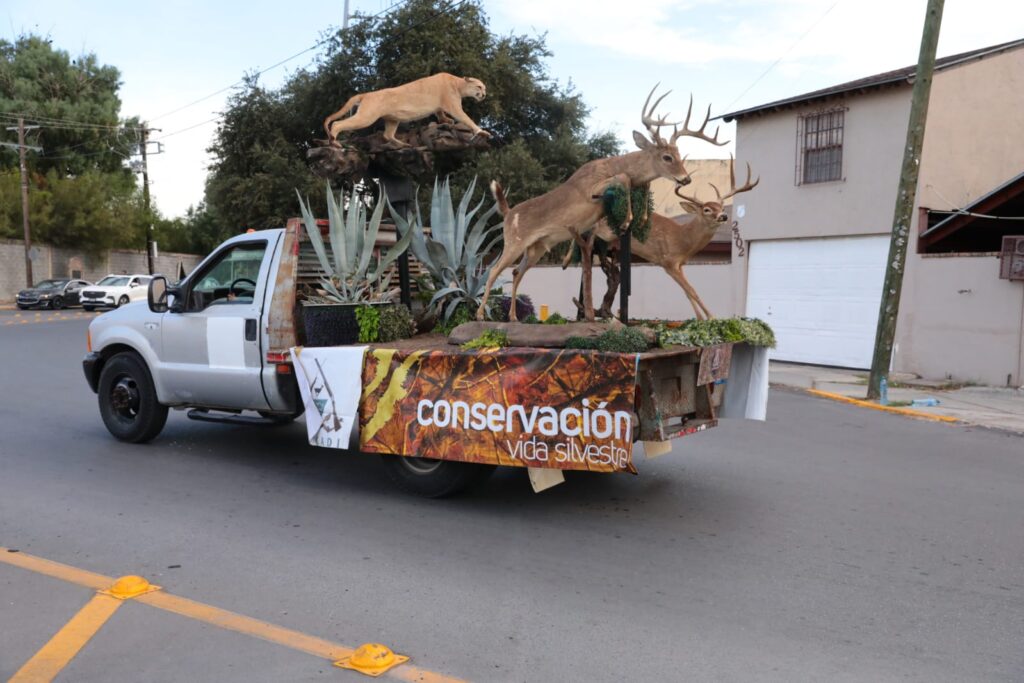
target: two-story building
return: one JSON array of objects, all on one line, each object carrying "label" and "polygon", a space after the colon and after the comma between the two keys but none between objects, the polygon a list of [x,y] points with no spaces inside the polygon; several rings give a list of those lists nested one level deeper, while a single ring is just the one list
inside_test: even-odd
[{"label": "two-story building", "polygon": [[[732,248],[732,312],[767,319],[780,341],[774,357],[782,360],[860,368],[870,367],[916,67],[909,67],[727,114],[723,120],[737,122],[737,169],[749,162],[762,181],[755,191],[737,197],[734,209],[747,244],[743,259]],[[1024,234],[1024,39],[937,60],[933,81],[892,368],[929,377],[1014,386],[1024,385],[1024,282],[1001,279],[999,253],[1002,236]]]}]

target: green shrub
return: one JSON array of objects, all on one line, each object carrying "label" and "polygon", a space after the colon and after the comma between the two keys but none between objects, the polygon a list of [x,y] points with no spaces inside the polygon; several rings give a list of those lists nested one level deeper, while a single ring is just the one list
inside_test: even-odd
[{"label": "green shrub", "polygon": [[557,312],[549,315],[547,319],[543,321],[543,324],[552,325],[563,325],[568,323],[569,321]]},{"label": "green shrub", "polygon": [[446,335],[461,324],[475,320],[475,310],[469,305],[464,302],[460,302],[451,315],[446,319],[439,320],[434,329],[435,331]]},{"label": "green shrub", "polygon": [[774,347],[776,343],[774,333],[766,323],[758,319],[744,318],[700,320],[692,319],[677,328],[668,328],[663,325],[656,326],[659,345],[663,347],[673,345],[701,347],[730,342],[745,342],[755,346]]},{"label": "green shrub", "polygon": [[461,345],[462,350],[481,349],[485,349],[509,346],[509,342],[506,332],[499,330],[486,330],[473,339]]},{"label": "green shrub", "polygon": [[566,339],[565,348],[570,349],[588,349],[606,352],[635,353],[646,351],[650,345],[645,335],[639,329],[628,327],[610,329],[595,337],[583,337],[573,336]]},{"label": "green shrub", "polygon": [[402,304],[382,307],[379,313],[378,342],[389,342],[412,337],[415,333],[415,324],[409,308]]},{"label": "green shrub", "polygon": [[372,343],[378,341],[380,317],[377,307],[366,305],[357,307],[355,313],[359,327],[359,334],[358,341],[361,343]]}]

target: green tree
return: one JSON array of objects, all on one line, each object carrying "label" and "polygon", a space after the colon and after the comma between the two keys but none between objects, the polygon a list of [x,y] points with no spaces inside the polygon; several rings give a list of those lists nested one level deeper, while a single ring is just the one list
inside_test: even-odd
[{"label": "green tree", "polygon": [[[321,122],[355,93],[395,86],[442,71],[480,78],[488,87],[488,97],[481,102],[463,101],[468,114],[494,135],[490,151],[448,153],[435,156],[435,174],[452,176],[455,192],[461,192],[474,175],[484,182],[497,177],[512,189],[514,199],[521,200],[539,194],[561,182],[586,161],[619,152],[614,134],[589,135],[586,128],[587,108],[578,92],[551,79],[544,62],[550,56],[543,37],[499,36],[491,32],[479,1],[471,0],[454,7],[440,0],[409,0],[381,17],[356,15],[347,31],[332,34],[312,67],[296,72],[279,91],[266,90],[251,78],[231,100],[210,152],[216,157],[207,183],[206,202],[212,211],[242,227],[275,227],[298,212],[293,187],[310,196],[321,192],[320,183],[309,171],[304,157],[314,139],[325,137]],[[432,183],[433,176],[416,179],[423,184]]]},{"label": "green tree", "polygon": [[[47,243],[96,251],[112,247],[142,247],[145,243],[145,226],[156,217],[145,212],[134,175],[123,163],[138,143],[138,119],[120,120],[120,73],[115,67],[101,64],[92,53],[73,58],[65,51],[53,48],[50,40],[36,35],[23,35],[12,42],[0,39],[0,122],[5,127],[15,125],[19,117],[36,126],[27,141],[43,151],[27,153],[30,185],[30,222],[34,239]],[[0,147],[0,237],[22,237],[17,151]],[[7,141],[16,140],[16,135],[5,130],[1,133]]]}]

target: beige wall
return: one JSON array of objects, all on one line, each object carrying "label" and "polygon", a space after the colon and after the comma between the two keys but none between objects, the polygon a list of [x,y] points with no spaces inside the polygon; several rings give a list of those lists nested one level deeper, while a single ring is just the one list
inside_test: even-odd
[{"label": "beige wall", "polygon": [[[631,317],[684,320],[694,316],[693,310],[680,287],[659,267],[637,263],[632,269],[632,293],[629,300]],[[575,319],[576,311],[571,299],[578,295],[581,271],[577,265],[563,270],[557,266],[537,266],[528,271],[520,286],[520,293],[529,295],[537,308],[542,304],[547,304],[551,312],[557,312],[570,319]],[[686,276],[708,307],[717,317],[734,316],[732,282],[729,264],[693,264],[685,268]],[[594,268],[594,303],[598,306],[606,290],[604,275],[599,268]],[[504,289],[509,293],[511,286],[507,284]]]},{"label": "beige wall", "polygon": [[1024,48],[969,63],[936,74],[933,84],[922,156],[918,198],[920,205],[935,209],[949,209],[964,206],[1024,171]]},{"label": "beige wall", "polygon": [[[827,106],[816,105],[741,120],[737,133],[737,167],[742,169],[747,161],[761,181],[757,188],[735,198],[735,207],[745,206],[745,216],[740,219],[741,229],[748,240],[886,233],[891,223],[909,111],[909,89],[903,88],[853,97]],[[795,184],[796,135],[798,117],[840,105],[846,105],[843,158],[843,180],[799,186]]]}]

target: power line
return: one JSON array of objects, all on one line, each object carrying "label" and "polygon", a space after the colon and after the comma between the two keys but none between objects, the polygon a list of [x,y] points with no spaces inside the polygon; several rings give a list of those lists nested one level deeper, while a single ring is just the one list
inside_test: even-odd
[{"label": "power line", "polygon": [[806,30],[740,94],[725,109],[726,113],[751,90],[770,72],[801,42],[812,32],[817,28],[819,24],[823,21],[842,0],[835,0],[831,6]]},{"label": "power line", "polygon": [[33,121],[48,128],[67,129],[83,129],[108,130],[117,132],[124,131],[138,131],[142,128],[117,124],[103,124],[37,115],[25,112],[0,112],[0,118],[12,121],[16,121],[20,118]]},{"label": "power line", "polygon": [[[427,24],[466,3],[469,0],[457,0],[457,1],[428,18],[390,36],[385,40],[378,44],[378,48],[389,44],[406,33]],[[162,135],[158,140],[163,140],[167,138],[217,121],[222,118],[223,114],[218,115],[204,121]],[[257,72],[257,76],[298,56],[316,48],[333,39],[332,36],[301,52],[262,71]],[[175,111],[179,111],[201,101],[235,87],[245,81],[239,81],[234,84],[198,100]],[[390,7],[369,17],[371,19],[378,17],[398,7],[401,3],[397,3]],[[173,112],[160,116],[165,116]]]},{"label": "power line", "polygon": [[[154,121],[181,111],[232,89],[244,83],[246,79],[242,79],[211,93],[179,107],[151,118],[150,121]],[[254,76],[258,77],[284,64],[320,47],[334,39],[336,35],[331,35],[321,40],[309,47],[255,73]],[[367,19],[373,19],[391,11],[408,0],[401,1],[375,14],[368,16]],[[349,31],[346,26],[341,32]],[[348,18],[346,13],[346,23]]]}]

